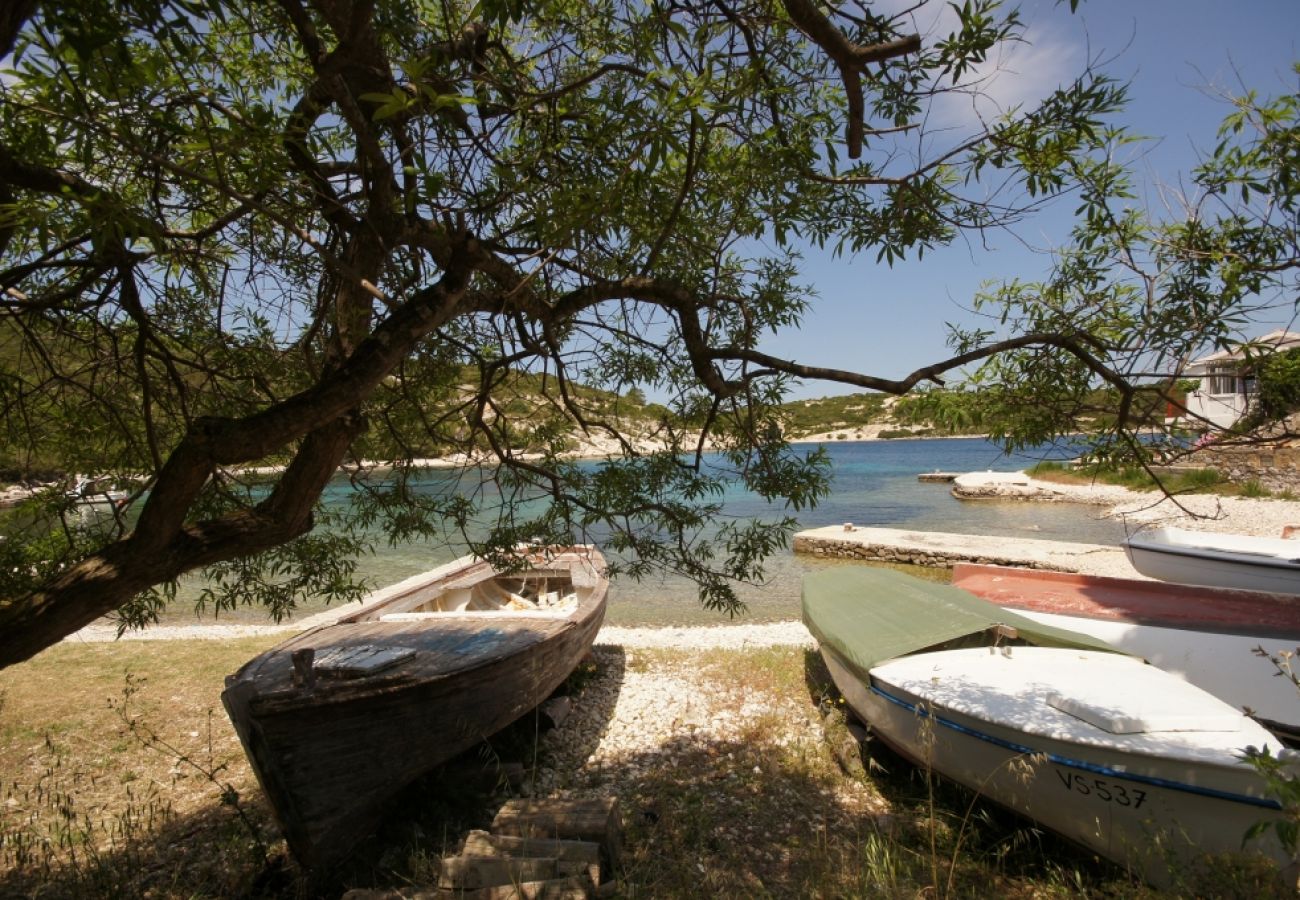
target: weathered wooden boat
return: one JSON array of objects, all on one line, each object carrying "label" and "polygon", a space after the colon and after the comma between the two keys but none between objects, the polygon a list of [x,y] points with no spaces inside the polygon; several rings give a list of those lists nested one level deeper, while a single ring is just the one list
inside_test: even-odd
[{"label": "weathered wooden boat", "polygon": [[952,584],[996,605],[1044,623],[1088,635],[1182,677],[1240,709],[1247,709],[1271,728],[1300,736],[1300,694],[1290,680],[1277,677],[1273,665],[1255,653],[1258,646],[1273,654],[1300,646],[1300,600],[1298,596],[1019,568],[962,563],[953,568]]},{"label": "weathered wooden boat", "polygon": [[251,660],[227,680],[222,700],[295,857],[307,868],[325,867],[341,858],[378,820],[387,802],[411,781],[505,727],[542,702],[569,675],[589,650],[603,619],[608,587],[602,555],[592,547],[521,550],[520,569],[500,572],[484,561],[469,556],[377,592],[333,623],[308,630]]},{"label": "weathered wooden boat", "polygon": [[1128,537],[1124,544],[1130,562],[1142,574],[1152,578],[1177,583],[1281,593],[1300,594],[1300,540],[1193,531],[1168,526],[1139,532]]},{"label": "weathered wooden boat", "polygon": [[1256,852],[1287,866],[1291,861],[1271,830],[1242,843],[1252,825],[1281,815],[1264,779],[1241,756],[1251,746],[1293,764],[1291,754],[1265,728],[1196,686],[1089,637],[1058,629],[994,606],[952,586],[930,583],[884,569],[841,567],[805,577],[802,611],[839,690],[876,737],[905,757],[1022,814],[1158,884],[1169,881],[1170,864],[1206,853]]}]

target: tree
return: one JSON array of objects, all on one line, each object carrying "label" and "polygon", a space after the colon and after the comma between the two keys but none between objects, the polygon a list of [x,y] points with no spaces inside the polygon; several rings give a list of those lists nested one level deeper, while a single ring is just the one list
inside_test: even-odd
[{"label": "tree", "polygon": [[[1083,330],[1104,350],[1105,366],[1040,347],[1022,348],[988,359],[956,395],[939,392],[911,403],[938,416],[977,417],[981,425],[1007,444],[1025,445],[1044,435],[1069,433],[1082,415],[1103,426],[1091,437],[1097,459],[1146,465],[1176,458],[1192,449],[1176,430],[1161,428],[1166,408],[1207,429],[1215,426],[1190,415],[1179,380],[1191,359],[1210,350],[1240,349],[1245,344],[1247,365],[1262,367],[1265,417],[1282,417],[1294,401],[1293,356],[1271,358],[1247,343],[1257,320],[1295,322],[1300,289],[1300,90],[1265,99],[1252,90],[1224,98],[1231,107],[1214,144],[1191,174],[1188,192],[1168,192],[1174,212],[1160,218],[1135,204],[1131,173],[1115,158],[1078,157],[1070,162],[1081,190],[1078,220],[1070,243],[1056,254],[1051,276],[1042,281],[993,284],[976,300],[1000,325],[954,332],[952,344],[957,351],[987,345],[1000,332]],[[1217,444],[1283,442],[1296,436],[1284,422],[1258,432],[1259,418],[1247,418]],[[1097,404],[1098,374],[1110,393]],[[1139,438],[1133,425],[1147,423],[1148,433]],[[1116,151],[1133,140],[1116,140]]]},{"label": "tree", "polygon": [[[758,349],[764,333],[796,326],[812,297],[798,282],[798,238],[889,263],[979,230],[1008,225],[1069,182],[1111,136],[1102,119],[1122,102],[1123,88],[1089,71],[1034,109],[930,133],[921,126],[936,99],[978,91],[979,67],[998,44],[1018,39],[1019,19],[990,0],[967,0],[952,33],[922,41],[907,22],[861,4],[824,9],[804,0],[702,0],[698,2],[302,0],[238,4],[209,0],[12,4],[0,21],[0,47],[13,70],[0,85],[0,414],[11,464],[137,475],[135,510],[96,529],[58,527],[63,500],[7,523],[0,607],[0,666],[21,660],[108,611],[147,622],[169,582],[198,567],[216,567],[222,604],[256,597],[285,612],[304,591],[348,596],[347,528],[313,534],[317,498],[343,462],[463,450],[485,455],[508,501],[542,494],[548,503],[531,517],[506,501],[481,551],[528,539],[565,542],[598,532],[633,576],[659,565],[696,577],[704,603],[735,610],[729,579],[756,577],[764,556],[785,541],[784,523],[727,523],[705,534],[727,478],[800,509],[826,491],[825,460],[791,455],[771,412],[791,378],[823,378],[897,395],[960,366],[1021,346],[1070,359],[1083,370],[1108,371],[1101,344],[1073,323],[1051,320],[892,380],[778,360]],[[399,466],[394,478],[364,485],[352,520],[404,539],[475,515],[467,499],[417,496]],[[604,419],[582,385],[623,395],[636,388],[667,399],[657,430],[664,451],[638,454],[616,421]],[[625,455],[597,468],[572,465],[559,454],[574,427],[620,439]],[[282,464],[269,484],[245,484],[245,466]],[[721,465],[704,455],[706,437],[721,451]],[[525,437],[541,457],[516,452]]]},{"label": "tree", "polygon": [[1300,353],[1293,349],[1260,358],[1256,371],[1258,391],[1250,416],[1254,424],[1259,425],[1275,423],[1285,425],[1288,416],[1300,409]]}]

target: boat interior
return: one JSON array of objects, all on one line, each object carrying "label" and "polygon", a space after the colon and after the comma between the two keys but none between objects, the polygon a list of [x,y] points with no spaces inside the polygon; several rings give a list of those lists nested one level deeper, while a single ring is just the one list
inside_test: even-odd
[{"label": "boat interior", "polygon": [[360,620],[391,622],[422,619],[441,615],[470,613],[490,617],[494,614],[563,617],[569,615],[579,604],[579,594],[569,570],[534,570],[514,575],[470,576],[416,590],[378,608]]}]

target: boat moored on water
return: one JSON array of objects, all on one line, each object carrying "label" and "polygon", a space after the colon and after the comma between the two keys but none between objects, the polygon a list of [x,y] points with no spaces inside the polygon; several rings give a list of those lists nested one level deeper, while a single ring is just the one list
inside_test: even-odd
[{"label": "boat moored on water", "polygon": [[1294,594],[1300,594],[1300,540],[1195,531],[1171,527],[1162,527],[1138,532],[1128,537],[1124,544],[1130,562],[1141,574],[1163,581],[1224,588]]},{"label": "boat moored on water", "polygon": [[516,566],[500,572],[483,560],[468,556],[375,593],[359,608],[297,636],[256,657],[228,678],[222,700],[295,857],[308,869],[337,862],[375,824],[389,800],[413,780],[507,726],[547,698],[587,654],[604,617],[608,587],[603,557],[593,547],[522,549]]},{"label": "boat moored on water", "polygon": [[1248,831],[1260,821],[1280,820],[1280,806],[1262,777],[1243,757],[1249,747],[1294,765],[1292,754],[1267,729],[1204,690],[1086,635],[1060,629],[994,606],[955,587],[925,582],[894,571],[865,567],[837,567],[804,578],[803,614],[837,687],[878,739],[918,765],[926,766],[1159,884],[1169,880],[1170,865],[1204,854],[1250,852],[1292,868],[1293,862],[1270,830],[1242,844]]}]

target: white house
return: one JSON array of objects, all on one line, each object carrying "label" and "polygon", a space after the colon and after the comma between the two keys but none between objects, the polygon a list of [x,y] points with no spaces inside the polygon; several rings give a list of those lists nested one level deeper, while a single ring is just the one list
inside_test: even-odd
[{"label": "white house", "polygon": [[1218,428],[1230,427],[1247,412],[1256,389],[1253,361],[1262,356],[1300,347],[1300,333],[1276,330],[1231,349],[1219,351],[1192,361],[1184,372],[1185,377],[1200,379],[1198,388],[1187,395],[1187,418],[1193,426],[1209,424]]}]

